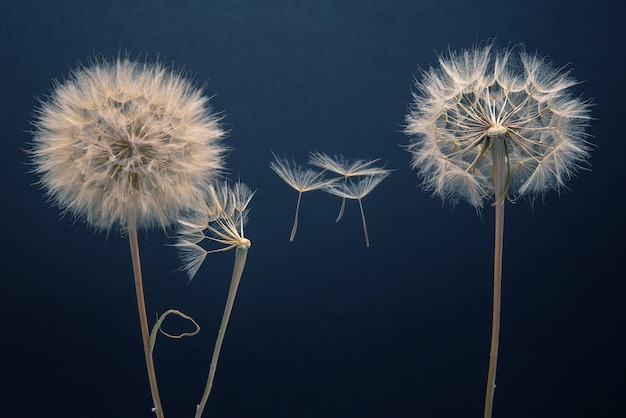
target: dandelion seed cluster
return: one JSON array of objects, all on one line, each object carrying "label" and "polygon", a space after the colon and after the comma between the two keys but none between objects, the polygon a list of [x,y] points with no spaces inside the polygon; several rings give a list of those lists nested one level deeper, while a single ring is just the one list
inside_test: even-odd
[{"label": "dandelion seed cluster", "polygon": [[[336,220],[338,222],[343,216],[346,199],[358,200],[361,211],[362,220],[365,234],[366,246],[369,246],[369,241],[364,213],[361,200],[373,190],[392,170],[373,166],[380,159],[368,160],[357,159],[349,161],[340,155],[330,156],[320,152],[311,152],[308,164],[323,169],[318,172],[280,158],[274,154],[275,160],[269,165],[285,182],[298,191],[298,198],[293,226],[290,241],[294,239],[298,223],[298,215],[302,193],[307,191],[322,190],[342,198],[342,203],[339,214]],[[326,172],[334,173],[342,176],[329,179],[323,178]],[[356,182],[352,179],[362,177]],[[343,179],[341,186],[338,182]]]},{"label": "dandelion seed cluster", "polygon": [[103,61],[75,70],[67,80],[56,84],[50,97],[38,108],[32,155],[32,160],[50,199],[65,212],[69,212],[99,230],[109,230],[115,227],[164,227],[176,221],[180,212],[200,204],[207,182],[221,171],[224,148],[220,141],[224,134],[218,119],[208,106],[208,99],[181,74],[158,63],[134,62],[127,58],[119,58],[113,62]]},{"label": "dandelion seed cluster", "polygon": [[504,141],[507,169],[507,195],[511,199],[521,196],[535,197],[551,189],[561,190],[566,182],[586,162],[590,148],[585,130],[589,119],[589,103],[573,95],[571,89],[577,82],[563,69],[556,68],[547,60],[526,52],[520,47],[500,50],[489,44],[459,53],[451,52],[439,58],[439,66],[424,72],[422,81],[417,81],[414,102],[406,119],[405,132],[412,138],[408,149],[412,155],[412,166],[416,169],[426,188],[443,199],[455,203],[461,198],[478,208],[482,207],[485,200],[495,200],[492,175],[493,165],[490,149],[495,141]]},{"label": "dandelion seed cluster", "polygon": [[[209,186],[206,195],[206,201],[202,207],[178,220],[179,226],[177,233],[177,246],[179,250],[179,255],[183,265],[182,269],[186,271],[191,281],[204,261],[207,254],[242,247],[247,249],[251,246],[251,242],[244,234],[244,227],[248,219],[249,205],[255,193],[246,185],[238,181],[232,184],[227,181],[222,181]],[[198,244],[205,240],[210,240],[224,247],[208,251]]]}]

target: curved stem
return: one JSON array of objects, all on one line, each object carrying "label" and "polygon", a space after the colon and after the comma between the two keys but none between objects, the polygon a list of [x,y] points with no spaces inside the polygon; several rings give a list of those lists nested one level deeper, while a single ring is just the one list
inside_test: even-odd
[{"label": "curved stem", "polygon": [[358,199],[361,214],[362,218],[362,222],[365,239],[366,247],[369,247],[369,239],[366,222],[363,208],[361,199]]},{"label": "curved stem", "polygon": [[294,240],[296,233],[298,225],[298,216],[302,193],[303,192],[299,191],[296,209],[295,211],[294,222],[291,233],[290,238],[290,243]]},{"label": "curved stem", "polygon": [[500,136],[493,139],[492,144],[493,176],[495,192],[495,222],[494,257],[494,279],[493,298],[492,331],[490,350],[490,358],[485,401],[484,418],[491,418],[492,414],[498,354],[500,326],[501,304],[501,281],[504,227],[504,205],[506,194],[508,170],[507,167],[506,145],[504,142],[504,138]]},{"label": "curved stem", "polygon": [[220,352],[223,342],[226,330],[234,303],[239,283],[244,269],[247,256],[248,247],[236,247],[235,261],[228,295],[226,305],[224,309],[222,320],[215,345],[209,370],[209,373],[205,389],[200,402],[197,406],[196,411],[195,418],[200,418],[206,405],[209,395],[211,391]]},{"label": "curved stem", "polygon": [[[336,219],[336,222],[339,222],[342,218],[344,213],[346,201],[346,199],[344,196],[342,199],[342,202],[339,213]],[[344,176],[344,193],[346,190],[347,184],[347,180],[348,180],[347,176]]]},{"label": "curved stem", "polygon": [[155,370],[149,342],[149,331],[145,306],[139,250],[136,228],[130,226],[128,230],[136,293],[137,301],[145,359],[153,402],[153,410],[158,418],[163,418],[164,415],[159,394]]},{"label": "curved stem", "polygon": [[[178,339],[189,336],[193,336],[199,333],[200,327],[194,319],[178,310],[174,309],[169,309],[159,317],[157,321],[153,327],[151,332],[149,336],[149,342],[150,354],[152,355],[153,350],[156,343],[156,339],[159,332],[170,338],[174,339]],[[170,334],[162,330],[161,327],[163,322],[169,314],[174,314],[193,323],[195,330],[190,332],[183,332],[177,335]]]}]

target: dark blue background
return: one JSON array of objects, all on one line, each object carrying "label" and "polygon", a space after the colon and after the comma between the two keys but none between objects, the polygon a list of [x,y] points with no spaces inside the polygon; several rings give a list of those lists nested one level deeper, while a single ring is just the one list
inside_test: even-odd
[{"label": "dark blue background", "polygon": [[[399,146],[408,142],[401,129],[410,99],[413,75],[435,62],[438,51],[471,47],[474,42],[495,37],[498,46],[521,42],[560,65],[570,64],[581,83],[575,91],[594,102],[591,132],[596,138],[591,168],[567,184],[572,190],[559,196],[555,192],[531,206],[523,200],[506,208],[502,328],[494,417],[614,417],[622,415],[626,367],[624,356],[624,234],[625,148],[624,26],[613,1],[420,1],[416,0],[290,1],[3,1],[0,5],[0,216],[2,223],[0,310],[0,417],[151,417],[151,401],[142,354],[128,242],[117,234],[96,234],[48,206],[28,169],[29,125],[36,102],[74,67],[97,56],[115,57],[120,51],[157,58],[186,69],[199,84],[205,83],[215,109],[225,113],[230,172],[257,190],[246,234],[253,241],[205,417],[331,418],[482,417],[489,348],[492,297],[493,213],[489,206],[479,215],[465,203],[452,208],[423,192],[409,167],[410,155]],[[191,417],[201,394],[232,268],[233,252],[210,255],[194,281],[187,285],[168,240],[160,231],[140,234],[148,313],[152,324],[156,313],[175,307],[194,317],[202,325],[201,335],[185,340],[160,339],[154,352],[166,417]],[[297,195],[269,169],[270,149],[304,163],[310,150],[356,158],[380,158],[396,171],[364,200],[372,245],[365,249],[357,204],[349,201],[344,220],[335,224],[340,199],[318,192],[303,195],[299,233],[292,244],[288,240]],[[174,320],[167,325],[173,332],[187,325]]]}]

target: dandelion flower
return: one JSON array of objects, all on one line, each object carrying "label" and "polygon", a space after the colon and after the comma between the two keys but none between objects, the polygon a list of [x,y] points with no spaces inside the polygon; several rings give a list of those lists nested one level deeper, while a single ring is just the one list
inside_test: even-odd
[{"label": "dandelion flower", "polygon": [[[361,176],[381,175],[391,171],[381,167],[372,167],[380,159],[368,160],[363,160],[359,159],[351,161],[346,159],[342,155],[331,157],[326,154],[318,152],[311,152],[310,157],[309,164],[340,175],[344,177],[344,186],[347,182],[349,177]],[[346,198],[342,198],[342,202],[336,222],[340,221],[344,212]]]},{"label": "dandelion flower", "polygon": [[500,50],[489,44],[458,53],[452,52],[439,57],[439,65],[424,72],[422,81],[417,81],[414,102],[406,119],[405,132],[412,138],[408,150],[412,155],[412,166],[417,170],[425,188],[443,199],[455,203],[463,198],[479,210],[487,199],[492,201],[496,212],[494,271],[494,293],[492,337],[484,416],[490,418],[492,413],[499,338],[504,202],[526,196],[531,199],[552,189],[563,190],[566,182],[586,163],[590,149],[585,130],[590,118],[590,103],[573,94],[572,89],[577,83],[567,72],[535,54],[528,54],[522,47]]},{"label": "dandelion flower", "polygon": [[74,71],[69,79],[56,85],[49,100],[43,102],[37,113],[32,160],[48,197],[58,205],[64,213],[69,212],[100,230],[110,230],[115,227],[127,228],[164,227],[176,221],[180,212],[198,203],[198,196],[202,196],[207,178],[213,177],[221,169],[224,147],[219,143],[224,133],[207,104],[208,99],[180,74],[158,63],[139,63],[121,57],[114,62],[103,61]]},{"label": "dandelion flower", "polygon": [[[200,418],[207,402],[211,391],[219,357],[225,334],[247,258],[248,249],[251,245],[250,240],[244,236],[244,225],[247,219],[248,206],[254,194],[244,183],[236,182],[233,186],[225,181],[209,187],[208,198],[203,210],[191,215],[187,218],[179,220],[180,227],[177,245],[181,251],[181,258],[184,264],[183,269],[186,270],[191,281],[208,253],[235,249],[235,261],[229,291],[210,366],[206,385],[200,402],[197,406],[195,417]],[[224,246],[213,250],[205,250],[199,244],[205,239],[209,240]]]},{"label": "dandelion flower", "polygon": [[[194,277],[205,258],[207,254],[229,250],[238,247],[247,247],[251,245],[250,240],[244,236],[244,225],[247,221],[248,206],[255,192],[251,191],[245,184],[238,182],[231,186],[227,181],[222,181],[214,185],[209,186],[207,197],[208,202],[204,204],[204,209],[196,211],[179,220],[178,240],[175,245],[179,248],[181,260],[190,280]],[[200,244],[204,239],[223,245],[216,249],[205,250]]]},{"label": "dandelion flower", "polygon": [[[412,154],[412,164],[424,182],[424,186],[445,200],[456,202],[462,198],[479,209],[487,198],[501,204],[505,197],[532,196],[544,193],[551,189],[561,190],[566,182],[587,160],[590,148],[585,130],[589,119],[589,103],[573,95],[571,87],[577,84],[573,78],[544,59],[518,48],[498,50],[488,45],[459,53],[452,52],[439,58],[439,67],[430,69],[423,74],[423,80],[416,82],[417,91],[414,95],[414,103],[406,119],[406,133],[413,138],[407,150]],[[504,178],[501,191],[496,189],[496,178],[492,172],[498,163],[502,161]]]},{"label": "dandelion flower", "polygon": [[198,205],[206,184],[221,171],[224,147],[219,143],[224,134],[200,89],[195,88],[181,73],[175,72],[159,63],[135,62],[127,58],[119,58],[112,63],[105,60],[75,70],[65,82],[57,82],[49,98],[43,102],[37,112],[31,156],[34,168],[47,195],[65,213],[70,213],[98,230],[110,231],[115,227],[128,231],[144,351],[153,402],[153,410],[159,418],[164,416],[160,400],[150,345],[143,290],[137,233],[137,228],[166,227],[174,222],[180,213]]},{"label": "dandelion flower", "polygon": [[369,239],[365,217],[362,203],[362,199],[367,195],[386,177],[390,174],[390,170],[386,170],[385,172],[371,174],[364,178],[358,181],[349,180],[347,183],[340,185],[336,184],[332,184],[325,188],[325,191],[340,197],[343,199],[353,199],[358,201],[361,214],[366,246],[369,247]]},{"label": "dandelion flower", "polygon": [[270,163],[270,168],[289,185],[293,188],[298,191],[298,196],[293,225],[289,241],[293,241],[298,227],[298,216],[302,193],[309,191],[323,189],[336,181],[338,179],[324,179],[323,172],[319,172],[309,169],[305,169],[295,163],[290,163],[287,159],[282,159],[273,154],[276,160]]}]

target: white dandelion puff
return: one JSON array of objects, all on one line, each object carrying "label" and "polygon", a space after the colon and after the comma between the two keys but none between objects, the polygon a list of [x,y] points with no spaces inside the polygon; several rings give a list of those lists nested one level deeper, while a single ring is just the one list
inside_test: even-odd
[{"label": "white dandelion puff", "polygon": [[[479,209],[488,198],[499,203],[506,197],[528,196],[532,198],[551,189],[562,190],[567,181],[585,164],[591,149],[585,129],[588,125],[590,104],[573,95],[570,88],[577,83],[568,73],[556,68],[547,60],[526,52],[521,48],[497,50],[491,44],[459,53],[451,52],[439,58],[439,67],[424,72],[422,81],[417,81],[414,102],[406,119],[405,132],[412,137],[408,150],[413,155],[412,164],[423,181],[424,187],[443,199],[455,203],[462,198]],[[495,191],[493,149],[499,147],[502,142],[506,171],[506,191]]]},{"label": "white dandelion puff", "polygon": [[559,191],[565,188],[565,183],[586,164],[591,148],[586,131],[590,117],[590,103],[573,94],[572,87],[578,83],[567,72],[535,54],[528,54],[522,47],[499,50],[488,44],[458,53],[452,52],[439,57],[439,65],[424,72],[421,81],[416,81],[416,90],[410,112],[406,117],[405,131],[411,138],[408,150],[412,155],[412,163],[427,190],[447,201],[455,203],[462,198],[478,209],[489,199],[495,207],[494,294],[491,350],[485,402],[484,418],[491,418],[492,412],[499,339],[502,259],[505,200],[527,196],[531,199],[552,189]]},{"label": "white dandelion puff", "polygon": [[114,62],[103,61],[75,70],[65,82],[56,84],[51,96],[38,108],[32,152],[32,162],[48,197],[64,212],[68,212],[99,230],[110,230],[115,227],[165,227],[176,221],[180,212],[197,204],[208,179],[215,177],[222,167],[222,159],[225,148],[221,143],[224,134],[204,95],[180,74],[158,63],[139,63],[120,57]]},{"label": "white dandelion puff", "polygon": [[162,418],[164,414],[160,399],[152,355],[144,298],[137,232],[137,228],[166,227],[176,221],[180,213],[198,206],[207,183],[213,180],[220,172],[225,148],[221,143],[224,134],[201,89],[196,88],[179,72],[175,72],[159,63],[137,62],[121,57],[112,62],[103,60],[74,71],[67,80],[55,83],[53,91],[36,112],[35,128],[30,156],[41,185],[49,199],[65,213],[69,213],[98,230],[109,231],[117,227],[127,232],[129,239],[144,352],[153,403],[152,409],[158,418]]}]

